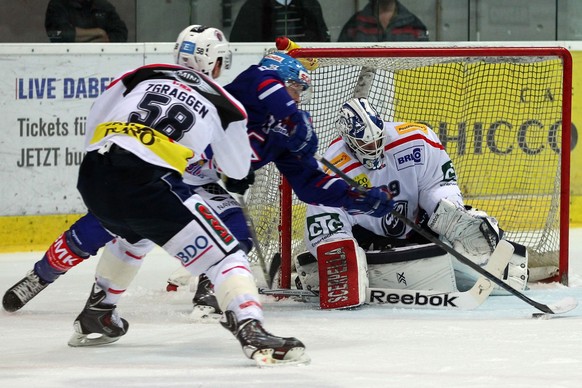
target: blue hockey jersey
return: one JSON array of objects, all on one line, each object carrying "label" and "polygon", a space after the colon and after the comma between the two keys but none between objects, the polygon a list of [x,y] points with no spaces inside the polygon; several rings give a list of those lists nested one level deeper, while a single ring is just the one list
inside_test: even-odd
[{"label": "blue hockey jersey", "polygon": [[348,186],[343,180],[327,175],[319,168],[318,163],[314,158],[298,158],[289,151],[286,145],[288,135],[287,128],[281,121],[298,111],[298,106],[286,90],[284,82],[274,70],[256,65],[252,65],[223,88],[230,92],[245,108],[248,115],[248,133],[253,155],[251,161],[253,169],[256,170],[270,162],[274,162],[279,171],[284,175],[291,185],[298,198],[304,202],[314,204],[323,204],[327,206],[340,207],[346,205],[346,193]]}]

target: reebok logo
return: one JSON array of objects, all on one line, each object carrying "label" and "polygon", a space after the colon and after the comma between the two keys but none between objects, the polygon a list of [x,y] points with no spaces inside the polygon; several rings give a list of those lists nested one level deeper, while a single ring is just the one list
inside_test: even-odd
[{"label": "reebok logo", "polygon": [[379,290],[370,290],[370,296],[368,302],[371,303],[378,303],[399,304],[410,305],[427,306],[425,305],[433,306],[459,308],[454,302],[459,297],[455,296],[451,297],[450,294],[437,294],[428,296],[420,294],[419,292],[408,294],[400,295],[396,293],[389,293]]}]

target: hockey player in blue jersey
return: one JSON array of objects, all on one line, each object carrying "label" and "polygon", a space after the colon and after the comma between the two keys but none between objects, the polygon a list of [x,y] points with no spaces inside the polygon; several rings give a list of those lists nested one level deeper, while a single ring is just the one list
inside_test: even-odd
[{"label": "hockey player in blue jersey", "polygon": [[[360,195],[343,180],[326,174],[320,169],[313,155],[317,149],[317,141],[308,113],[300,110],[298,106],[303,95],[309,92],[310,77],[302,64],[297,60],[281,52],[276,52],[265,56],[257,65],[252,65],[235,78],[232,83],[225,85],[225,89],[241,102],[247,111],[248,117],[247,127],[253,155],[251,162],[252,168],[256,171],[272,161],[292,187],[294,192],[301,201],[313,204],[326,204],[331,207],[340,207],[353,214],[366,214],[378,217],[386,214],[391,209],[391,203],[386,201],[386,188],[371,188],[366,196]],[[220,312],[212,294],[211,285],[205,277],[201,275],[194,299],[194,317]],[[252,239],[241,209],[237,204],[230,209],[231,213],[225,221],[242,244],[252,247]],[[241,195],[247,190],[250,183],[247,178],[243,181],[226,180],[226,188]],[[190,185],[198,186],[195,173],[184,178]],[[227,203],[226,199],[221,199],[221,203]]]},{"label": "hockey player in blue jersey", "polygon": [[[317,148],[317,139],[312,127],[309,115],[298,108],[301,95],[309,91],[310,78],[306,70],[298,61],[283,53],[273,53],[264,57],[258,65],[252,65],[224,88],[244,105],[248,115],[248,133],[253,152],[251,173],[242,180],[226,179],[225,186],[232,192],[243,193],[254,180],[252,170],[256,170],[272,161],[290,183],[298,197],[304,202],[344,208],[350,212],[382,216],[390,211],[392,204],[384,188],[371,188],[365,196],[355,192],[341,179],[331,177],[322,172],[313,156]],[[8,311],[17,311],[48,285],[75,265],[94,254],[114,238],[97,221],[90,213],[84,216],[66,231],[50,246],[45,255],[23,279],[6,292],[3,299],[3,306]],[[216,172],[216,166],[212,166],[212,149],[207,149],[205,153],[205,167],[198,164],[190,166],[183,178],[198,194],[205,193],[231,199],[230,195],[219,186],[204,170]],[[253,245],[241,208],[233,201],[227,201],[230,205],[219,214],[247,253]],[[194,301],[203,306],[215,303],[208,281],[202,276]],[[197,36],[191,34],[186,40],[181,34],[176,45],[176,63],[197,69],[202,60],[195,57],[196,61],[184,62],[180,47],[189,42],[196,43]],[[125,249],[115,249],[116,255],[122,260],[131,261],[147,252],[148,248],[132,253]],[[201,69],[205,74],[213,74],[213,69]],[[206,59],[204,63],[215,63]]]}]

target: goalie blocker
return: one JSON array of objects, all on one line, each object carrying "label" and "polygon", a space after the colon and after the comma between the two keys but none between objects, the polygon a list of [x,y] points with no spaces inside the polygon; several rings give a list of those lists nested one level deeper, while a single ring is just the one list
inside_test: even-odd
[{"label": "goalie blocker", "polygon": [[[379,288],[397,290],[431,290],[437,292],[445,292],[468,291],[479,277],[477,273],[468,267],[456,262],[452,257],[441,248],[432,243],[395,248],[385,251],[364,252],[353,239],[344,239],[320,244],[317,248],[318,260],[308,252],[303,253],[294,258],[297,270],[299,287],[318,292],[320,296],[320,308],[325,309],[352,308],[367,302],[375,302],[366,299],[366,289]],[[527,284],[527,252],[522,245],[510,242],[514,248],[514,252],[500,277],[506,282],[517,289],[524,290]],[[496,285],[493,294],[507,294]],[[460,288],[457,283],[457,278],[462,279]]]}]

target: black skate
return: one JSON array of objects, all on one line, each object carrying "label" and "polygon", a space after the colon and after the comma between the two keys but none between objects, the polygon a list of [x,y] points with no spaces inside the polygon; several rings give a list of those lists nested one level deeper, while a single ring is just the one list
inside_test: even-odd
[{"label": "black skate", "polygon": [[194,306],[190,318],[195,321],[208,322],[218,321],[222,316],[223,313],[214,294],[213,286],[209,279],[203,273],[199,277],[197,289],[193,301]]},{"label": "black skate", "polygon": [[221,321],[221,325],[233,333],[242,346],[243,351],[248,358],[255,360],[258,366],[270,366],[308,364],[310,360],[309,356],[304,352],[305,348],[304,343],[293,337],[285,338],[275,336],[267,332],[259,321],[254,319],[248,319],[238,322],[233,311],[226,311]]},{"label": "black skate", "polygon": [[94,284],[89,298],[84,309],[75,320],[74,327],[75,332],[69,340],[68,345],[72,347],[93,346],[111,343],[116,341],[127,332],[129,325],[125,319],[119,317],[116,311],[116,305],[107,304],[101,303],[106,294],[98,285]]},{"label": "black skate", "polygon": [[3,308],[9,312],[14,312],[20,309],[33,298],[37,295],[50,284],[39,278],[33,270],[30,270],[23,279],[22,279],[9,289],[3,296]]}]

